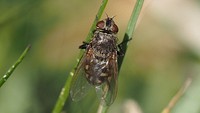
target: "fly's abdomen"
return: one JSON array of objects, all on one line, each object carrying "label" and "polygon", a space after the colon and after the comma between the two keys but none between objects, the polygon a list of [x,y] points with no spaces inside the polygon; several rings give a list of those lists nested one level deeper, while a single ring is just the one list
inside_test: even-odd
[{"label": "fly's abdomen", "polygon": [[[87,54],[88,56],[85,61],[85,67],[84,65],[85,75],[87,80],[90,84],[94,85],[98,86],[96,85],[101,85],[103,83],[107,80],[109,76],[108,72],[109,70],[109,65],[108,67],[109,62],[108,58],[106,58],[107,55],[100,52],[98,54],[94,54],[94,51],[93,53],[92,51],[93,54]],[[95,50],[91,49],[93,50],[88,50],[90,51]]]}]

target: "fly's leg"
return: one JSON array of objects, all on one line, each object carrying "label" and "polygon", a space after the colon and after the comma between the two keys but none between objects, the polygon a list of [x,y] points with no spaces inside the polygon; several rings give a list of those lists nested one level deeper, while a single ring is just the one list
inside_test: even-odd
[{"label": "fly's leg", "polygon": [[119,50],[117,51],[117,55],[120,56],[124,56],[124,52],[122,48],[122,45],[120,43],[118,46]]},{"label": "fly's leg", "polygon": [[118,45],[119,50],[117,51],[117,55],[120,56],[124,56],[125,51],[124,51],[122,47],[123,45],[124,44],[125,44],[133,39],[131,38],[129,39],[124,41],[119,44]]},{"label": "fly's leg", "polygon": [[83,42],[83,44],[79,46],[79,49],[86,49],[88,47],[89,43],[85,42]]}]

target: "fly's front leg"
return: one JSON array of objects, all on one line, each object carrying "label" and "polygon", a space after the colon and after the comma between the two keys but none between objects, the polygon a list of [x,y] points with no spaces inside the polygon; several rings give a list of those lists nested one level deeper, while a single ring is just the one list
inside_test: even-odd
[{"label": "fly's front leg", "polygon": [[83,44],[79,46],[79,49],[86,49],[88,47],[89,43],[87,42],[83,42]]},{"label": "fly's front leg", "polygon": [[131,38],[129,39],[124,41],[119,44],[118,45],[118,49],[120,50],[117,51],[117,55],[120,56],[124,56],[125,52],[122,47],[123,47],[123,44],[125,44],[133,39]]}]

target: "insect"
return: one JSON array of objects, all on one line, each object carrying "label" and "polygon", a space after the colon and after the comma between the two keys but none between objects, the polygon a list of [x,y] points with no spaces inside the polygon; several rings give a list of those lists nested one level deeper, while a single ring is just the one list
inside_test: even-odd
[{"label": "insect", "polygon": [[103,103],[108,106],[112,104],[116,97],[117,93],[117,83],[118,71],[117,58],[118,56],[123,54],[121,50],[117,44],[117,39],[118,27],[113,20],[114,17],[111,18],[107,16],[107,18],[98,22],[96,25],[96,28],[93,33],[93,37],[89,43],[85,42],[80,46],[78,47],[81,49],[85,49],[85,53],[81,59],[72,79],[72,85],[70,90],[70,94],[72,98],[73,101],[77,101],[84,97],[87,93],[90,88],[93,87],[96,89],[97,94],[102,101],[103,99]]}]

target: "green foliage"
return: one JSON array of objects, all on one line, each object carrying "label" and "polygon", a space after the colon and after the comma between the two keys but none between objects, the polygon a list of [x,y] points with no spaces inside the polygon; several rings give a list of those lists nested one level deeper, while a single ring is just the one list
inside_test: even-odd
[{"label": "green foliage", "polygon": [[27,54],[30,49],[31,46],[30,45],[28,46],[27,47],[18,59],[10,68],[3,76],[0,80],[0,87],[6,82],[13,72],[17,67],[23,60],[24,58]]}]

